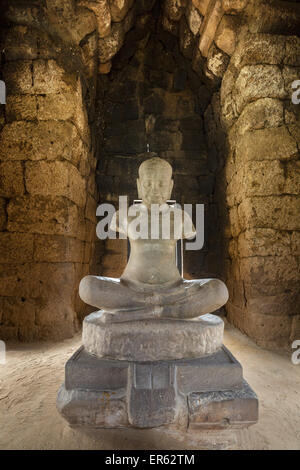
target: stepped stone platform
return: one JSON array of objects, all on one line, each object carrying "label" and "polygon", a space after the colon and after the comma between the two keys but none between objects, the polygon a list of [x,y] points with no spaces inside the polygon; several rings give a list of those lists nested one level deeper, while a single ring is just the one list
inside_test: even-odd
[{"label": "stepped stone platform", "polygon": [[[258,418],[258,400],[254,392],[243,378],[242,366],[221,342],[223,332],[223,322],[217,317],[205,319],[200,322],[187,321],[186,329],[191,322],[196,326],[193,332],[195,340],[190,342],[188,347],[183,349],[188,357],[181,357],[176,359],[177,351],[182,351],[182,343],[179,339],[179,327],[176,331],[176,321],[173,331],[168,323],[152,320],[146,327],[146,335],[154,328],[158,337],[152,336],[153,342],[152,347],[142,348],[142,333],[137,322],[127,322],[118,327],[118,339],[108,334],[107,328],[115,328],[113,324],[104,326],[105,334],[92,336],[91,331],[85,337],[86,327],[101,328],[99,312],[86,317],[83,338],[83,346],[70,358],[65,367],[65,381],[58,392],[57,405],[58,409],[71,425],[78,425],[103,428],[119,428],[128,427],[147,428],[165,426],[178,428],[219,429],[246,427],[256,422]],[[200,338],[198,345],[196,339],[200,324],[205,338],[208,328],[214,328],[222,333],[218,340],[211,343]],[[155,355],[156,344],[162,344],[163,338],[169,340],[168,346]],[[179,342],[178,348],[173,347],[171,359],[167,353],[172,338],[176,345],[177,337]],[[128,346],[124,347],[126,336],[130,331]],[[134,350],[131,342],[139,345],[134,356]],[[184,342],[190,341],[187,334]],[[140,331],[140,335],[134,336],[136,331]],[[119,351],[117,341],[121,341]],[[94,339],[98,337],[99,342]]]}]

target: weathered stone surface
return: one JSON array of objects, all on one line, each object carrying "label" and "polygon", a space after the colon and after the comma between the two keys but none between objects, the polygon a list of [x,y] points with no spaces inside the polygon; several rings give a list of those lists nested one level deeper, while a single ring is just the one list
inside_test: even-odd
[{"label": "weathered stone surface", "polygon": [[241,259],[240,264],[241,279],[243,279],[248,283],[252,282],[256,283],[260,282],[264,284],[268,283],[273,284],[292,281],[290,282],[298,281],[300,276],[298,266],[298,260],[292,255],[284,257],[277,256],[273,258],[269,257],[261,257],[257,256],[248,258]]},{"label": "weathered stone surface", "polygon": [[3,67],[3,76],[6,86],[7,90],[7,94],[24,94],[33,93],[33,86],[32,65],[32,61],[18,61],[6,62]]},{"label": "weathered stone surface", "polygon": [[82,262],[84,257],[84,243],[81,241],[74,238],[67,237],[60,235],[43,235],[39,234],[35,239],[34,252],[34,260],[38,262]]},{"label": "weathered stone surface", "polygon": [[189,428],[222,429],[228,427],[247,427],[258,421],[258,400],[256,395],[245,381],[243,387],[237,391],[197,393],[191,394],[188,399],[189,415]]},{"label": "weathered stone surface", "polygon": [[215,42],[218,48],[230,56],[232,55],[235,49],[236,43],[236,38],[238,30],[238,23],[234,17],[228,15],[224,15],[220,23],[216,32],[215,38]]},{"label": "weathered stone surface", "polygon": [[180,48],[181,51],[184,56],[189,59],[192,59],[194,47],[194,35],[192,34],[184,16],[183,16],[180,22],[179,32]]},{"label": "weathered stone surface", "polygon": [[252,314],[247,315],[247,311],[234,306],[230,301],[226,307],[229,321],[246,334],[254,338],[257,344],[264,348],[270,349],[274,349],[276,346],[282,348],[290,348],[290,336],[292,321],[292,317],[284,316]]},{"label": "weathered stone surface", "polygon": [[78,210],[75,204],[62,197],[32,196],[32,197],[28,196],[14,198],[9,203],[7,207],[8,219],[7,227],[9,231],[49,234],[65,234],[71,236],[76,236],[77,232],[78,218]]},{"label": "weathered stone surface", "polygon": [[75,388],[80,389],[99,390],[97,391],[116,390],[127,387],[127,379],[129,363],[125,361],[114,361],[99,359],[85,351],[81,346],[67,362],[65,368],[65,386],[68,391]]},{"label": "weathered stone surface", "polygon": [[67,421],[72,425],[83,425],[108,428],[119,427],[124,427],[128,425],[128,421],[125,396],[125,391],[114,392],[96,392],[81,390],[66,390],[63,385],[58,392],[57,403],[58,410]]},{"label": "weathered stone surface", "polygon": [[280,100],[268,98],[262,98],[246,105],[238,119],[235,125],[235,128],[239,135],[244,135],[248,131],[252,131],[265,128],[276,128],[281,126],[284,124],[283,117],[283,105]]},{"label": "weathered stone surface", "polygon": [[19,162],[6,161],[8,162],[0,162],[0,196],[8,198],[23,194],[25,190],[24,186],[23,169],[22,164]]},{"label": "weathered stone surface", "polygon": [[194,359],[186,361],[176,361],[176,378],[178,389],[181,392],[187,394],[198,391],[199,392],[227,390],[242,386],[243,375],[241,366],[226,348],[223,345],[222,349],[214,354],[198,359]]},{"label": "weathered stone surface", "polygon": [[110,61],[116,54],[122,46],[124,39],[125,34],[123,24],[121,23],[114,23],[110,34],[104,38],[99,39],[99,58],[101,63],[106,63]]},{"label": "weathered stone surface", "polygon": [[10,27],[6,32],[4,39],[5,56],[6,60],[29,60],[36,59],[38,54],[38,50],[37,31],[27,26],[21,25],[18,25]]},{"label": "weathered stone surface", "polygon": [[193,5],[196,7],[203,16],[206,14],[207,9],[210,2],[210,0],[192,0]]},{"label": "weathered stone surface", "polygon": [[26,182],[26,188],[29,193],[35,195],[40,195],[63,196],[67,197],[79,205],[83,207],[86,201],[86,185],[84,180],[77,169],[69,162],[58,161],[52,162],[41,161],[39,162],[27,162],[25,174]]},{"label": "weathered stone surface", "polygon": [[238,208],[238,212],[241,223],[244,228],[252,227],[271,228],[281,230],[299,230],[300,226],[298,214],[299,208],[299,203],[296,196],[281,195],[283,196],[256,197],[248,198],[243,201]]},{"label": "weathered stone surface", "polygon": [[245,65],[251,65],[266,64],[273,65],[282,63],[285,52],[285,45],[286,37],[272,34],[248,34],[239,44],[233,57],[233,60],[236,66],[241,67]]},{"label": "weathered stone surface", "polygon": [[112,21],[117,22],[119,22],[123,20],[132,6],[134,2],[133,0],[109,0],[109,4],[112,20]]},{"label": "weathered stone surface", "polygon": [[271,228],[251,228],[240,235],[238,239],[238,252],[241,257],[260,256],[286,256],[296,252],[291,247],[290,235],[288,232],[275,230]]},{"label": "weathered stone surface", "polygon": [[299,66],[300,64],[300,42],[299,37],[295,36],[290,36],[286,38],[286,48],[284,58],[283,60],[284,64],[294,66]]},{"label": "weathered stone surface", "polygon": [[182,16],[184,12],[184,7],[186,2],[183,0],[165,0],[164,5],[164,11],[168,18],[172,21],[179,21]]},{"label": "weathered stone surface", "polygon": [[211,45],[214,39],[216,31],[223,15],[222,5],[221,4],[221,0],[215,0],[210,3],[207,12],[202,25],[200,33],[201,33],[199,44],[199,49],[201,53],[204,57],[207,57],[208,52]]},{"label": "weathered stone surface", "polygon": [[255,99],[268,97],[271,98],[285,98],[286,94],[284,87],[284,81],[280,70],[277,66],[269,65],[251,65],[243,67],[240,73],[235,84],[234,99],[236,99],[238,110],[241,112],[246,103],[256,100]]},{"label": "weathered stone surface", "polygon": [[59,93],[66,91],[67,92],[74,88],[76,84],[75,78],[65,70],[54,60],[48,60],[38,59],[33,62],[33,73],[34,93],[44,94]]},{"label": "weathered stone surface", "polygon": [[198,357],[215,352],[221,347],[223,335],[223,321],[212,315],[205,315],[193,321],[165,320],[153,320],[107,324],[101,321],[101,311],[92,314],[85,318],[83,325],[83,344],[87,351],[98,356],[123,360],[145,361],[179,359],[183,358]]},{"label": "weathered stone surface", "polygon": [[29,299],[14,297],[4,297],[0,306],[2,317],[1,324],[6,327],[22,327],[26,326],[29,328],[33,328],[35,319],[35,312],[36,306],[34,302]]},{"label": "weathered stone surface", "polygon": [[55,160],[60,158],[64,158],[71,161],[76,164],[78,161],[80,150],[80,139],[76,127],[67,121],[66,123],[53,121],[41,122],[33,122],[17,121],[5,126],[2,130],[0,137],[0,160]]},{"label": "weathered stone surface", "polygon": [[200,28],[202,23],[202,17],[199,13],[199,12],[195,6],[192,2],[188,2],[188,4],[185,13],[187,22],[190,29],[193,34],[193,35],[197,36],[200,32]]},{"label": "weathered stone surface", "polygon": [[271,160],[276,159],[285,160],[289,160],[293,158],[297,155],[298,151],[296,143],[289,133],[285,126],[280,126],[282,127],[257,130],[253,132],[246,132],[238,141],[236,151],[237,159],[245,161],[254,160],[258,161],[261,160]]},{"label": "weathered stone surface", "polygon": [[74,93],[68,92],[64,93],[52,94],[37,96],[37,103],[38,107],[37,112],[37,118],[40,120],[66,120],[71,119],[74,115],[76,107],[75,103],[76,99]]},{"label": "weathered stone surface", "polygon": [[208,52],[207,59],[207,68],[211,73],[217,77],[221,78],[224,74],[227,68],[229,61],[229,56],[223,52],[219,49],[213,44],[210,48]]},{"label": "weathered stone surface", "polygon": [[107,0],[99,0],[95,1],[85,0],[80,0],[79,4],[88,8],[94,12],[96,16],[97,22],[97,26],[99,37],[102,38],[110,34],[111,30],[111,11]]},{"label": "weathered stone surface", "polygon": [[247,4],[247,0],[222,0],[222,6],[223,10],[227,13],[232,14],[238,13],[245,9],[245,8]]},{"label": "weathered stone surface", "polygon": [[9,95],[6,99],[6,104],[5,109],[7,122],[11,122],[17,120],[35,120],[37,117],[37,105],[35,96],[27,95]]},{"label": "weathered stone surface", "polygon": [[157,427],[163,425],[172,424],[175,420],[178,413],[179,403],[174,385],[174,365],[157,363],[155,366],[153,363],[145,364],[133,363],[130,368],[128,394],[128,415],[130,424],[139,428]]},{"label": "weathered stone surface", "polygon": [[8,263],[25,262],[32,261],[33,257],[33,235],[29,234],[12,233],[6,232],[2,232],[0,235],[0,244],[1,248],[0,257],[0,263]]}]

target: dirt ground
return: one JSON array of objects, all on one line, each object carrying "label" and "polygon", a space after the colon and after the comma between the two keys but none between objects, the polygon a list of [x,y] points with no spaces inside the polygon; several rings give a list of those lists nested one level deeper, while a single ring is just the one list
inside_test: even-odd
[{"label": "dirt ground", "polygon": [[0,365],[0,449],[107,449],[121,450],[125,449],[174,450],[210,448],[257,449],[300,449],[300,365],[293,365],[290,355],[272,352],[261,349],[235,329],[227,325],[223,342],[243,365],[245,378],[256,392],[260,402],[260,417],[258,423],[246,430],[228,431],[221,433],[194,432],[180,433],[163,429],[141,430],[114,430],[84,431],[70,428],[57,412],[55,405],[57,391],[64,377],[64,363],[82,342],[79,334],[73,339],[58,343],[32,344],[28,345],[11,343],[7,344],[7,360],[5,365]]}]

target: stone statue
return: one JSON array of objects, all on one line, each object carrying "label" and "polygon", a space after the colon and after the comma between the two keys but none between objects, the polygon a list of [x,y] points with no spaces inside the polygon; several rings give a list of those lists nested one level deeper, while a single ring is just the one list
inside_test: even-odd
[{"label": "stone statue", "polygon": [[[182,278],[177,268],[175,256],[176,244],[179,238],[191,238],[195,236],[196,232],[188,214],[180,209],[169,206],[166,202],[171,196],[173,187],[172,168],[168,162],[155,156],[143,162],[140,166],[137,182],[138,194],[142,202],[139,207],[140,214],[139,219],[141,225],[148,227],[149,238],[137,238],[132,229],[132,223],[137,217],[126,213],[126,218],[122,217],[119,211],[115,213],[111,223],[111,229],[127,235],[130,241],[131,250],[128,263],[120,279],[89,275],[83,278],[79,287],[79,294],[82,300],[88,304],[96,307],[102,311],[102,321],[111,322],[117,322],[159,318],[172,319],[191,319],[214,311],[223,306],[228,300],[228,291],[226,285],[219,279],[209,279],[187,280]],[[151,237],[151,219],[154,209],[155,205],[159,206],[159,221],[156,238]],[[164,217],[170,220],[169,239],[164,238],[162,231]]]},{"label": "stone statue", "polygon": [[[171,207],[165,202],[170,198],[173,186],[171,165],[159,158],[150,158],[142,163],[139,169],[138,192],[142,203],[123,211],[121,207],[111,220],[111,228],[128,236],[131,246],[130,259],[120,279],[92,276],[87,276],[80,282],[80,296],[87,303],[99,309],[83,319],[82,345],[68,361],[65,368],[65,380],[58,393],[57,406],[60,413],[73,425],[101,428],[148,428],[166,426],[185,429],[201,429],[206,430],[242,427],[246,427],[256,422],[258,415],[258,399],[243,377],[241,366],[223,345],[224,322],[220,317],[209,313],[224,305],[229,297],[225,284],[218,279],[187,280],[182,278],[176,266],[175,257],[176,241],[181,238],[192,238],[195,234],[195,230],[187,214],[178,207]],[[153,232],[148,237],[149,227],[153,229],[153,214],[156,221]],[[165,231],[167,220],[171,231]],[[139,215],[132,209],[139,209]]]}]

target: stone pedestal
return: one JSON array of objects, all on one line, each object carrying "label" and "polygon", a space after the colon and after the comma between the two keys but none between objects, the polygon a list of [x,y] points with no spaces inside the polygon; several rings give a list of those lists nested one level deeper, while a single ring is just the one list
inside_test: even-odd
[{"label": "stone pedestal", "polygon": [[192,321],[169,321],[155,320],[140,322],[128,322],[120,324],[101,324],[101,313],[98,312],[87,317],[84,322],[83,337],[83,345],[66,363],[65,382],[59,390],[57,402],[58,409],[71,425],[82,425],[94,427],[111,428],[133,427],[146,428],[162,426],[205,429],[222,429],[230,427],[246,427],[256,422],[258,418],[258,401],[255,394],[243,378],[242,367],[222,344],[223,322],[218,317],[208,315]]}]

